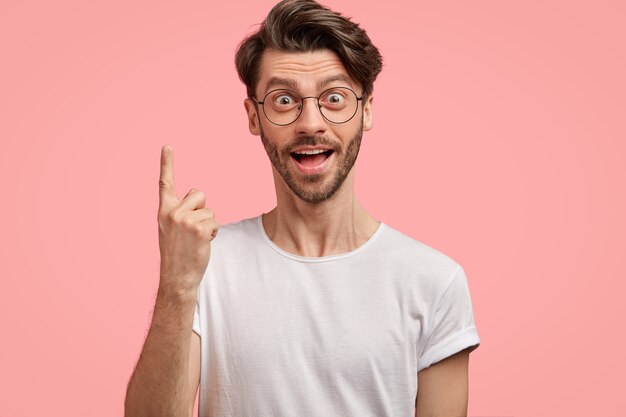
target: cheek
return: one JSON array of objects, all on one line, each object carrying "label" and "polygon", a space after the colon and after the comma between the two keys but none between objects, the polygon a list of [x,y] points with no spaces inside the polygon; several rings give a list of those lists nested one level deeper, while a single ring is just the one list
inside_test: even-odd
[{"label": "cheek", "polygon": [[295,137],[293,132],[289,129],[272,125],[268,126],[267,124],[261,123],[259,126],[261,133],[269,142],[280,150],[284,146],[290,142]]},{"label": "cheek", "polygon": [[343,145],[347,145],[354,137],[358,133],[361,128],[361,120],[355,121],[353,123],[352,119],[351,121],[345,124],[337,126],[332,130],[334,137],[338,139]]}]

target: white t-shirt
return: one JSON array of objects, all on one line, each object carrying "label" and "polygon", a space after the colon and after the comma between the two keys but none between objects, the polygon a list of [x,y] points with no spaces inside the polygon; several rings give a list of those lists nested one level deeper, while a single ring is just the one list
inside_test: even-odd
[{"label": "white t-shirt", "polygon": [[469,346],[477,347],[480,341],[474,322],[471,300],[464,269],[448,256],[381,223],[371,238],[363,245],[348,253],[315,258],[302,257],[285,252],[268,239],[259,216],[222,226],[213,242],[210,262],[200,285],[193,326],[202,339],[199,415],[212,417],[345,416],[372,417],[413,415],[417,389],[417,372]]}]

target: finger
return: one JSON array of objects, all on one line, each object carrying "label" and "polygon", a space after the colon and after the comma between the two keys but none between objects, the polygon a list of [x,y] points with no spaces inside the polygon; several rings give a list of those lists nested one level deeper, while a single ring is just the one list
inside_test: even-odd
[{"label": "finger", "polygon": [[173,172],[173,154],[170,145],[164,145],[161,152],[160,176],[159,183],[159,201],[161,206],[172,204],[176,199],[176,193]]},{"label": "finger", "polygon": [[190,211],[198,209],[204,208],[206,203],[206,199],[205,194],[201,191],[196,190],[192,188],[179,205],[177,210],[184,211]]},{"label": "finger", "polygon": [[183,200],[188,197],[191,193],[198,191],[200,191],[194,188],[191,188],[183,198]]},{"label": "finger", "polygon": [[201,223],[207,228],[209,241],[212,241],[217,235],[219,229],[219,225],[215,219],[214,218],[210,218],[206,220]]},{"label": "finger", "polygon": [[[190,229],[194,231],[197,237],[201,239],[206,239],[210,241],[216,237],[219,226],[217,222],[214,218],[208,218],[205,220],[200,222],[196,222],[190,218],[193,218],[192,213],[189,213],[184,221]],[[193,212],[194,217],[196,212]]]},{"label": "finger", "polygon": [[213,210],[209,208],[198,209],[193,211],[186,214],[186,218],[192,223],[199,223],[203,222],[207,220],[215,220],[215,216]]}]

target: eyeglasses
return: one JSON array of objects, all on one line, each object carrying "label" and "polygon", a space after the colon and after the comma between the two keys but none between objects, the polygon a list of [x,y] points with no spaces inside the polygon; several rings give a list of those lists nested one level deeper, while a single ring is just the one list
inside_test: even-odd
[{"label": "eyeglasses", "polygon": [[290,90],[284,89],[278,89],[268,92],[261,102],[252,96],[256,103],[262,106],[266,118],[272,123],[279,126],[286,126],[296,121],[302,112],[304,105],[304,100],[312,98],[317,100],[317,107],[324,118],[330,122],[336,124],[342,124],[347,122],[353,118],[357,112],[358,104],[364,97],[358,97],[354,91],[347,87],[334,87],[323,92],[317,97],[314,96],[302,97]]}]

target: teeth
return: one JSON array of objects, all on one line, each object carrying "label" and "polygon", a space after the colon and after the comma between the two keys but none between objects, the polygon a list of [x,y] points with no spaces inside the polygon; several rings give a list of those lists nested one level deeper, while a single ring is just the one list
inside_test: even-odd
[{"label": "teeth", "polygon": [[295,152],[297,154],[312,155],[322,153],[326,151],[324,150],[303,150]]}]

